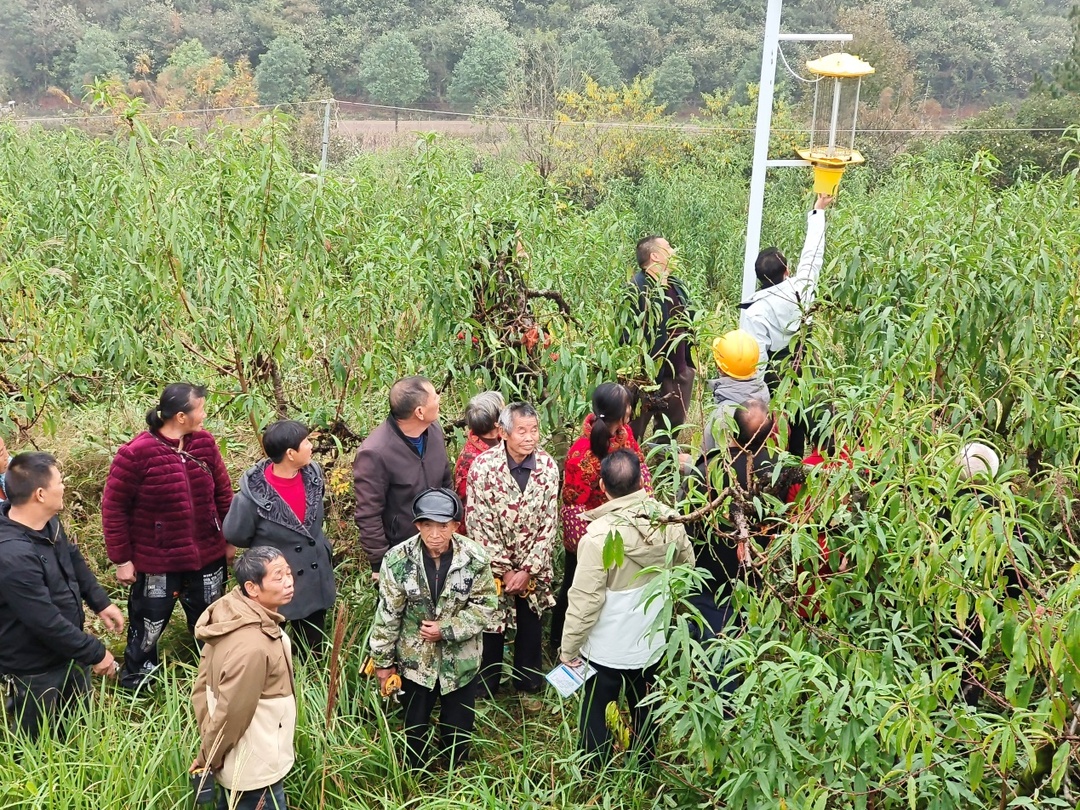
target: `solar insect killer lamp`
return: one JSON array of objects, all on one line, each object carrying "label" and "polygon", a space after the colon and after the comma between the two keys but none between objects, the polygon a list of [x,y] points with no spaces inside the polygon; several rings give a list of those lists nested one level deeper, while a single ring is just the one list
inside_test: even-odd
[{"label": "solar insect killer lamp", "polygon": [[[853,55],[845,53],[835,53],[806,63],[807,70],[820,78],[815,83],[815,91],[809,148],[796,150],[801,158],[811,163],[814,169],[814,192],[834,195],[847,166],[864,163],[866,158],[855,148],[855,136],[862,77],[874,73],[874,67]],[[830,84],[831,78],[832,96],[831,109],[826,123],[826,103],[820,103]],[[845,127],[838,132],[838,127],[850,120],[851,124],[850,133]]]}]

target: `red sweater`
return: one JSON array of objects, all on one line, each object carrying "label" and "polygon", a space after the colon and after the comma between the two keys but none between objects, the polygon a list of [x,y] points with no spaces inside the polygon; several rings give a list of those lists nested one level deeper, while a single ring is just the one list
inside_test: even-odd
[{"label": "red sweater", "polygon": [[272,465],[267,465],[264,475],[267,481],[276,492],[292,510],[301,524],[303,524],[306,516],[306,494],[302,475],[298,474],[291,478],[283,478],[276,476],[273,472]]},{"label": "red sweater", "polygon": [[106,481],[102,506],[102,525],[109,558],[115,564],[133,561],[137,572],[152,574],[196,571],[225,556],[225,541],[220,528],[232,499],[231,483],[215,441],[209,432],[199,431],[185,437],[183,455],[178,450],[179,443],[146,431],[121,447],[114,458]]}]

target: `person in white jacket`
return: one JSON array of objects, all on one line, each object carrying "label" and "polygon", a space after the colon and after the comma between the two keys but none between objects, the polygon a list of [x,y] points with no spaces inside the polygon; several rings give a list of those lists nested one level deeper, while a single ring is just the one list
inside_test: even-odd
[{"label": "person in white jacket", "polygon": [[[684,527],[676,523],[658,523],[657,518],[671,517],[676,513],[650,496],[642,486],[641,460],[631,451],[619,450],[606,456],[601,464],[601,486],[609,499],[605,504],[582,515],[591,522],[578,547],[578,565],[568,597],[568,605],[559,658],[570,666],[580,666],[583,658],[597,673],[584,683],[580,723],[580,748],[590,755],[599,754],[593,763],[609,760],[612,745],[611,734],[605,723],[605,708],[625,690],[631,711],[633,742],[647,762],[654,758],[657,729],[649,718],[649,707],[640,705],[651,685],[666,642],[666,630],[663,626],[664,599],[656,598],[646,603],[647,586],[657,573],[643,574],[644,569],[694,565],[694,553]],[[606,568],[602,559],[605,541],[612,532],[621,536],[624,557],[620,564]]]},{"label": "person in white jacket", "polygon": [[739,306],[743,311],[740,325],[756,339],[760,350],[759,368],[765,372],[765,380],[771,393],[775,393],[779,380],[777,364],[789,355],[791,340],[799,331],[805,312],[813,302],[824,259],[826,223],[825,210],[832,204],[834,197],[819,193],[814,208],[807,214],[807,232],[800,259],[794,274],[790,273],[787,259],[777,247],[771,247],[759,252],[754,268],[761,288],[748,301]]}]

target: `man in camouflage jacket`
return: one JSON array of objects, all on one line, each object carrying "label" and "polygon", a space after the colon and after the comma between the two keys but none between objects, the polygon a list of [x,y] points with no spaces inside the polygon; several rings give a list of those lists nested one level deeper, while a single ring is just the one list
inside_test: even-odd
[{"label": "man in camouflage jacket", "polygon": [[478,456],[469,471],[467,493],[469,536],[483,544],[491,558],[492,571],[502,585],[499,609],[483,637],[482,684],[489,694],[497,693],[501,677],[504,632],[516,628],[513,666],[515,687],[519,693],[534,694],[542,689],[542,612],[554,606],[552,557],[559,540],[559,470],[552,458],[539,448],[538,414],[531,405],[514,402],[500,414],[500,433],[505,443]]},{"label": "man in camouflage jacket", "polygon": [[474,684],[481,662],[481,637],[498,604],[488,555],[480,545],[456,533],[461,517],[461,502],[451,489],[429,489],[416,498],[413,504],[414,522],[419,534],[390,549],[383,560],[379,584],[379,600],[369,641],[380,688],[396,673],[401,679],[401,698],[404,708],[407,762],[411,768],[423,763],[431,717],[436,701],[440,702],[440,733],[443,750],[458,762],[466,759],[474,722],[475,691]]}]

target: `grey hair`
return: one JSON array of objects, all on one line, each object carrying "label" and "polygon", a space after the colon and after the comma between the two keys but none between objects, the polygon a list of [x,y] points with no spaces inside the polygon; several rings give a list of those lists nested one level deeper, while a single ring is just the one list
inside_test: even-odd
[{"label": "grey hair", "polygon": [[486,391],[478,394],[471,398],[465,410],[465,420],[469,430],[478,435],[483,435],[490,432],[498,426],[500,414],[506,404],[500,392],[494,391]]},{"label": "grey hair", "polygon": [[499,418],[499,427],[509,434],[513,431],[515,417],[526,418],[536,418],[539,422],[539,414],[531,404],[523,402],[513,402],[502,409]]},{"label": "grey hair", "polygon": [[261,587],[268,570],[269,565],[276,560],[284,556],[282,552],[276,548],[264,545],[251,547],[235,562],[234,569],[235,577],[245,595],[249,595],[244,586],[250,582]]}]

